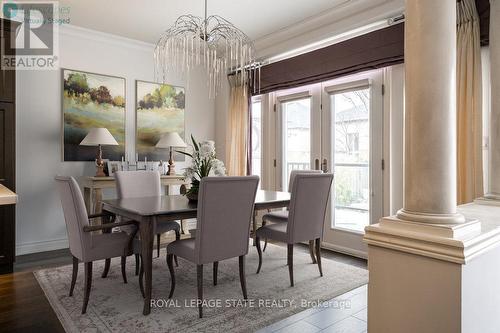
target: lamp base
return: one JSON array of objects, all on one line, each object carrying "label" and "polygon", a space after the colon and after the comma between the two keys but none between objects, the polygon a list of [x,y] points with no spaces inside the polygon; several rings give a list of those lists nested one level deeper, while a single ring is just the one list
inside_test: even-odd
[{"label": "lamp base", "polygon": [[168,168],[167,175],[175,175],[175,164],[171,163],[171,165],[169,162]]},{"label": "lamp base", "polygon": [[96,169],[96,177],[105,177],[106,175],[104,172],[104,165],[105,163],[103,159],[102,158],[102,150],[101,145],[98,145],[98,152],[97,157],[95,161]]},{"label": "lamp base", "polygon": [[102,165],[97,165],[96,168],[96,173],[95,177],[106,177],[105,173],[104,172],[104,166]]}]

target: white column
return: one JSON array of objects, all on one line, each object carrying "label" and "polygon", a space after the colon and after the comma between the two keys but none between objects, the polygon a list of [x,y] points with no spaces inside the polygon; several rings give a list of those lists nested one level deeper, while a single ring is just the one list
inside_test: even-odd
[{"label": "white column", "polygon": [[490,37],[491,87],[491,102],[490,125],[489,160],[489,182],[486,198],[500,200],[500,0],[490,0]]},{"label": "white column", "polygon": [[396,215],[404,220],[442,224],[459,223],[464,222],[464,217],[456,213],[456,124],[456,32],[456,0],[421,0],[417,1],[409,0],[406,3],[405,52],[406,79],[405,84],[405,123],[404,182],[405,192],[403,209]]},{"label": "white column", "polygon": [[500,332],[500,318],[497,314],[500,301],[500,268],[496,263],[500,261],[500,206],[472,204],[456,207],[456,84],[455,80],[456,34],[456,0],[406,0],[405,57],[405,112],[404,207],[396,216],[384,217],[378,223],[366,227],[364,240],[368,245],[369,282],[368,291],[368,332]]}]

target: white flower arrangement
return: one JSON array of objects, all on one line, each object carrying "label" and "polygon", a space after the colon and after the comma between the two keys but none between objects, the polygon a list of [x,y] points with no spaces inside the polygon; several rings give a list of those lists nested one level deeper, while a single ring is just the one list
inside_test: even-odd
[{"label": "white flower arrangement", "polygon": [[221,176],[226,176],[226,170],[223,162],[216,158],[215,143],[212,141],[203,141],[198,144],[192,135],[191,138],[193,145],[193,153],[189,153],[181,151],[177,151],[192,158],[192,163],[190,167],[185,168],[184,174],[185,178],[191,180],[191,188],[188,190],[187,195],[192,197],[197,196],[201,179],[210,175]]}]

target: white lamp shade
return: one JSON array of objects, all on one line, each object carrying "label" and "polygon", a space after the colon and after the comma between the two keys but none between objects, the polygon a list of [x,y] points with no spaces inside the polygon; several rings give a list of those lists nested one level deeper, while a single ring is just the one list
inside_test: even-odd
[{"label": "white lamp shade", "polygon": [[187,147],[187,145],[182,139],[177,132],[168,132],[162,135],[162,136],[156,145],[157,148],[161,148],[180,147]]},{"label": "white lamp shade", "polygon": [[115,139],[108,129],[104,128],[92,128],[80,144],[81,145],[87,146],[110,145],[119,145]]}]

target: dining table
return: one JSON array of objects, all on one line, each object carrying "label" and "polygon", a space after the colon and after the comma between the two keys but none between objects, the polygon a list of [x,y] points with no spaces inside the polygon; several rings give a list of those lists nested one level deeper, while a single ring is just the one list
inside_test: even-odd
[{"label": "dining table", "polygon": [[[137,222],[139,235],[141,240],[141,249],[142,263],[144,271],[144,299],[143,314],[148,315],[151,311],[152,281],[152,262],[153,254],[154,231],[157,219],[161,218],[162,221],[173,220],[171,221],[193,218],[197,218],[197,202],[188,200],[184,195],[164,195],[156,196],[102,200],[102,211],[111,215],[120,216]],[[254,214],[251,223],[252,236],[255,244],[255,232],[257,228],[257,211],[264,210],[288,207],[290,200],[290,193],[274,191],[258,190],[255,197]]]}]

